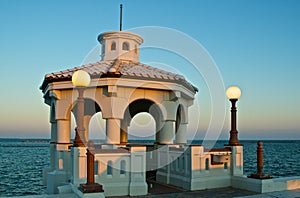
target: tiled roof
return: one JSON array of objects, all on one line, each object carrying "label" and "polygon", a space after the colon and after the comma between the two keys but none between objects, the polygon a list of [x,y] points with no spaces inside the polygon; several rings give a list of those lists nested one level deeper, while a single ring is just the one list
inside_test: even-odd
[{"label": "tiled roof", "polygon": [[158,81],[164,81],[175,82],[183,85],[194,92],[198,91],[198,89],[188,82],[185,79],[182,75],[176,74],[159,69],[137,62],[117,60],[112,61],[102,61],[90,64],[83,65],[78,67],[48,74],[46,75],[43,83],[40,89],[44,89],[48,83],[60,81],[66,81],[71,80],[73,73],[78,70],[84,70],[90,74],[91,78],[116,77],[139,79],[151,80]]}]

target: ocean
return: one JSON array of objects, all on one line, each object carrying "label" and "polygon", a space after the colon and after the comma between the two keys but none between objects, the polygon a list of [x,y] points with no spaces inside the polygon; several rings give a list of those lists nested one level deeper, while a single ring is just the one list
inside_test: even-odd
[{"label": "ocean", "polygon": [[[42,170],[49,165],[49,140],[36,140],[14,139],[0,139],[0,197],[18,196],[27,195],[40,195],[46,193],[46,187],[42,185]],[[264,157],[264,172],[270,174],[274,177],[300,176],[300,140],[277,141],[266,140],[268,141],[263,141]],[[240,141],[244,146],[244,175],[249,175],[256,172],[256,146],[257,141]],[[221,147],[228,142],[226,141],[217,141],[214,147]],[[196,141],[192,143],[202,143],[202,141]]]}]

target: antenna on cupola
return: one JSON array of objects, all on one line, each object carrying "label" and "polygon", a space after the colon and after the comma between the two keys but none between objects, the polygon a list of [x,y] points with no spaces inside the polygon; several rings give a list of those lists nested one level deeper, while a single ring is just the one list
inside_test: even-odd
[{"label": "antenna on cupola", "polygon": [[120,4],[120,31],[122,31],[122,4]]}]

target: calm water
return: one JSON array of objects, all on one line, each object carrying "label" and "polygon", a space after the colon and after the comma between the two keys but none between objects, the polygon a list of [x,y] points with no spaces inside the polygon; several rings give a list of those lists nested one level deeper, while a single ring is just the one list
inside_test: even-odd
[{"label": "calm water", "polygon": [[[0,197],[7,196],[33,195],[40,194],[45,194],[46,187],[41,184],[43,168],[49,166],[49,143],[46,141],[42,142],[34,141],[26,141],[18,139],[0,139]],[[300,176],[300,141],[264,141],[264,173],[270,173],[273,177],[294,176]],[[256,171],[256,141],[242,141],[244,148],[244,174],[247,175]],[[222,147],[227,142],[223,141],[218,141],[214,147]]]}]

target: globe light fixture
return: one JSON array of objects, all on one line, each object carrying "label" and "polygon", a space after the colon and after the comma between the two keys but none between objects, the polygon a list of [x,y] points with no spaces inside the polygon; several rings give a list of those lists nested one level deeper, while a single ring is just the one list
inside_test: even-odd
[{"label": "globe light fixture", "polygon": [[91,80],[90,76],[86,71],[82,70],[79,70],[75,72],[74,73],[72,76],[72,84],[76,87],[85,87],[89,86]]},{"label": "globe light fixture", "polygon": [[232,86],[228,88],[226,92],[226,95],[230,101],[232,105],[231,110],[231,124],[230,137],[228,146],[236,146],[240,145],[239,143],[238,136],[238,132],[236,128],[236,114],[237,110],[236,107],[236,103],[240,97],[241,95],[241,91],[239,87],[236,86]]},{"label": "globe light fixture", "polygon": [[84,96],[84,90],[85,90],[87,86],[89,86],[91,80],[90,76],[86,71],[82,70],[77,70],[72,76],[72,83],[77,90],[78,90],[77,109],[76,119],[77,121],[77,126],[75,130],[76,131],[75,138],[73,145],[73,146],[78,147],[84,147],[86,143],[85,137],[84,118],[84,99],[83,94]]},{"label": "globe light fixture", "polygon": [[226,95],[228,99],[239,99],[241,95],[241,91],[239,87],[236,86],[232,86],[228,88],[226,92]]}]

